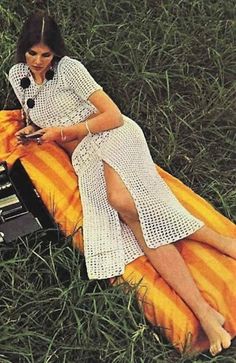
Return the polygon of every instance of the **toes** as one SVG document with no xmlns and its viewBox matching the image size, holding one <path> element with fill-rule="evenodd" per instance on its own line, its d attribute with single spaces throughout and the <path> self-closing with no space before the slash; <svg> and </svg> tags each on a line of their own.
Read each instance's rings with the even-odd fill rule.
<svg viewBox="0 0 236 363">
<path fill-rule="evenodd" d="M 228 337 L 227 337 L 223 340 L 222 341 L 222 345 L 224 349 L 229 348 L 229 347 L 231 344 L 231 337 L 228 333 Z"/>
<path fill-rule="evenodd" d="M 219 353 L 221 352 L 222 348 L 220 343 L 215 343 L 214 345 L 213 343 L 210 347 L 210 352 L 212 356 L 214 356 Z"/>
<path fill-rule="evenodd" d="M 210 352 L 213 357 L 222 351 L 222 348 L 227 349 L 231 344 L 231 337 L 228 333 L 221 341 L 217 342 L 216 342 L 210 346 Z"/>
</svg>

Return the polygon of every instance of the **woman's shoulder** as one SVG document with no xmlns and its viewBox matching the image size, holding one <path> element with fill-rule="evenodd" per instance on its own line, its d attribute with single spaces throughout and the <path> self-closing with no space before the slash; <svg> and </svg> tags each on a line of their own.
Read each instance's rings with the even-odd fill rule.
<svg viewBox="0 0 236 363">
<path fill-rule="evenodd" d="M 58 64 L 60 66 L 74 65 L 78 65 L 83 64 L 77 59 L 73 58 L 69 56 L 65 56 L 61 58 Z"/>
<path fill-rule="evenodd" d="M 13 73 L 11 74 L 17 73 L 28 72 L 28 67 L 25 63 L 21 62 L 22 63 L 17 63 L 12 66 L 9 71 L 9 73 Z"/>
<path fill-rule="evenodd" d="M 10 68 L 9 73 L 9 79 L 13 81 L 16 79 L 20 79 L 26 76 L 27 76 L 28 72 L 28 66 L 24 63 L 17 63 Z"/>
<path fill-rule="evenodd" d="M 85 67 L 79 60 L 66 56 L 59 61 L 58 67 L 58 74 L 60 79 L 62 79 L 65 86 L 73 90 L 83 98 L 81 99 L 87 100 L 89 97 L 95 90 L 102 89 L 102 87 L 97 83 L 89 72 Z"/>
<path fill-rule="evenodd" d="M 68 74 L 78 73 L 83 73 L 85 69 L 84 64 L 83 66 L 82 62 L 77 59 L 68 56 L 64 56 L 58 63 L 58 71 L 61 72 Z"/>
</svg>

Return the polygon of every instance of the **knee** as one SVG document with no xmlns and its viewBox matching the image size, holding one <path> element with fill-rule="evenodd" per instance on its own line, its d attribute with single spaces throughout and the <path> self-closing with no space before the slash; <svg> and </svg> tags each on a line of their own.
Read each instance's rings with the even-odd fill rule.
<svg viewBox="0 0 236 363">
<path fill-rule="evenodd" d="M 112 191 L 107 194 L 108 198 L 108 201 L 112 208 L 113 208 L 119 213 L 121 217 L 125 217 L 134 219 L 138 219 L 138 214 L 134 203 L 131 197 L 129 196 L 125 193 L 121 193 L 114 190 L 115 191 Z"/>
</svg>

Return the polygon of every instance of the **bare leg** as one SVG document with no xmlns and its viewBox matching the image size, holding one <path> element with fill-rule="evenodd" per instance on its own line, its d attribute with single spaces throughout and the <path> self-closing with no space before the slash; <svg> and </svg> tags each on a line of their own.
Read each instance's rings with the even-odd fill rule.
<svg viewBox="0 0 236 363">
<path fill-rule="evenodd" d="M 104 164 L 105 175 L 107 186 L 108 198 L 111 204 L 118 212 L 121 218 L 131 229 L 144 252 L 154 267 L 171 287 L 172 287 L 191 309 L 199 320 L 202 327 L 208 337 L 210 344 L 210 351 L 212 355 L 216 355 L 224 348 L 228 348 L 231 343 L 231 337 L 227 331 L 221 326 L 224 324 L 224 317 L 210 306 L 203 298 L 194 281 L 182 257 L 173 244 L 167 245 L 154 249 L 148 248 L 144 239 L 135 205 L 133 200 L 119 176 L 109 165 Z"/>
<path fill-rule="evenodd" d="M 202 327 L 208 337 L 210 344 L 210 351 L 212 355 L 216 355 L 218 353 L 224 348 L 228 348 L 231 343 L 231 337 L 226 330 L 222 327 L 225 320 L 223 316 L 215 310 L 204 300 L 193 279 L 181 255 L 173 244 L 162 246 L 156 249 L 151 249 L 147 247 L 143 237 L 139 221 L 128 220 L 127 216 L 122 216 L 122 218 L 129 226 L 132 230 L 145 254 L 154 267 L 168 284 L 172 287 L 191 309 L 199 320 Z"/>
<path fill-rule="evenodd" d="M 232 258 L 236 259 L 236 238 L 227 237 L 220 234 L 214 231 L 210 228 L 206 226 L 203 226 L 203 227 L 191 235 L 190 234 L 189 238 L 199 242 L 205 243 L 232 257 Z"/>
</svg>

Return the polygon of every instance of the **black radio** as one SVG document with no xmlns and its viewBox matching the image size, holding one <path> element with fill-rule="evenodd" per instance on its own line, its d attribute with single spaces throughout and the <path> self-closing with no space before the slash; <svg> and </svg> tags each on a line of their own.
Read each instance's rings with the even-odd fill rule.
<svg viewBox="0 0 236 363">
<path fill-rule="evenodd" d="M 49 230 L 52 234 L 58 233 L 58 229 L 53 219 L 39 196 L 21 163 L 18 159 L 9 172 L 6 162 L 1 162 L 0 165 L 0 242 L 11 242 L 21 237 L 27 236 L 37 232 L 44 231 L 45 229 Z"/>
</svg>

